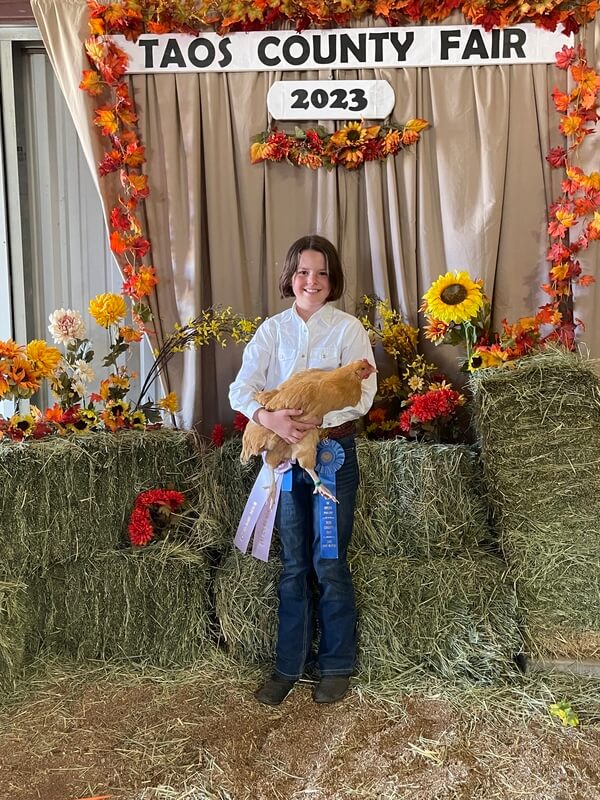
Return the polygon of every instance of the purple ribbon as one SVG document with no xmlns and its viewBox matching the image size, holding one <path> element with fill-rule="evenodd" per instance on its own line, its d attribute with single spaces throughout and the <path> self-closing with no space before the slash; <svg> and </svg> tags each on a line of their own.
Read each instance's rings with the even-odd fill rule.
<svg viewBox="0 0 600 800">
<path fill-rule="evenodd" d="M 292 462 L 287 460 L 274 469 L 275 487 L 275 495 L 273 505 L 269 505 L 269 496 L 271 484 L 271 469 L 264 463 L 251 491 L 235 535 L 234 544 L 242 553 L 246 553 L 253 533 L 254 537 L 252 549 L 252 555 L 259 560 L 268 561 L 276 512 L 285 472 L 291 469 Z"/>
</svg>

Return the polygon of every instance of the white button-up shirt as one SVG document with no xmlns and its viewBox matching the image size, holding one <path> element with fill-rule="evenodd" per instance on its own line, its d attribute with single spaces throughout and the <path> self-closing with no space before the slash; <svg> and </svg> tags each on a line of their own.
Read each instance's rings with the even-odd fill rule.
<svg viewBox="0 0 600 800">
<path fill-rule="evenodd" d="M 250 419 L 261 406 L 253 397 L 256 391 L 275 388 L 296 372 L 310 368 L 333 369 L 347 364 L 354 360 L 365 358 L 375 366 L 373 351 L 367 334 L 363 326 L 357 318 L 338 309 L 329 303 L 311 315 L 306 322 L 298 315 L 295 305 L 291 308 L 263 322 L 244 350 L 242 366 L 229 391 L 229 398 L 232 408 L 244 414 Z M 351 406 L 326 414 L 321 425 L 325 428 L 334 427 L 362 416 L 371 408 L 378 384 L 375 373 L 362 382 L 362 396 L 357 406 Z"/>
</svg>

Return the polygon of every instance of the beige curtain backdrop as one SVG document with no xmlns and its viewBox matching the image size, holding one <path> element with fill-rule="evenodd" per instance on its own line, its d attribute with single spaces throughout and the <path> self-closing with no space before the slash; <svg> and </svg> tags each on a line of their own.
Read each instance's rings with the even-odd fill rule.
<svg viewBox="0 0 600 800">
<path fill-rule="evenodd" d="M 158 303 L 162 334 L 215 303 L 252 316 L 273 315 L 290 303 L 278 297 L 277 278 L 290 242 L 313 231 L 329 237 L 339 247 L 349 284 L 341 306 L 352 313 L 363 292 L 386 297 L 415 325 L 421 296 L 440 273 L 461 268 L 482 279 L 493 304 L 493 324 L 498 330 L 502 319 L 531 315 L 545 298 L 538 286 L 547 278 L 547 206 L 560 192 L 561 171 L 551 171 L 544 158 L 549 148 L 561 143 L 550 95 L 554 85 L 565 86 L 566 75 L 550 65 L 335 71 L 333 77 L 387 79 L 396 91 L 395 122 L 423 116 L 433 124 L 418 145 L 383 163 L 369 163 L 359 172 L 298 169 L 286 164 L 250 165 L 248 151 L 250 137 L 269 126 L 265 95 L 274 80 L 330 78 L 330 72 L 134 75 L 131 80 L 147 161 L 151 194 L 145 204 L 147 228 L 152 244 L 152 260 L 159 274 Z M 82 43 L 87 36 L 85 0 L 31 0 L 36 19 L 93 170 L 104 146 L 92 123 L 92 104 L 77 87 L 85 61 Z M 199 424 L 206 430 L 230 417 L 226 392 L 242 358 L 239 347 L 216 351 L 210 348 L 186 354 L 170 367 L 170 387 L 182 393 L 184 425 Z M 577 298 L 577 312 L 588 324 L 583 337 L 592 354 L 600 354 L 600 334 L 592 325 L 597 289 L 590 287 Z M 425 352 L 456 378 L 456 348 L 424 346 Z M 597 142 L 586 142 L 580 164 L 588 169 L 599 169 Z M 597 272 L 599 245 L 594 245 L 581 256 L 587 271 Z M 586 33 L 591 56 L 600 54 L 599 23 Z M 113 203 L 115 186 L 104 178 L 99 185 L 106 208 Z"/>
</svg>

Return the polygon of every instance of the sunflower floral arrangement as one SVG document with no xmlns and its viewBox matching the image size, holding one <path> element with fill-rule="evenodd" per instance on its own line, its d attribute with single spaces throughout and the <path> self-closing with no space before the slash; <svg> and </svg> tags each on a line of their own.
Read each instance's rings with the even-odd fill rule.
<svg viewBox="0 0 600 800">
<path fill-rule="evenodd" d="M 367 125 L 362 121 L 349 122 L 334 133 L 329 133 L 321 126 L 304 130 L 296 126 L 294 133 L 287 133 L 274 127 L 253 137 L 250 149 L 250 159 L 253 164 L 269 161 L 276 162 L 286 161 L 293 165 L 317 169 L 321 167 L 332 169 L 338 165 L 350 170 L 356 170 L 369 161 L 381 161 L 396 155 L 403 149 L 418 142 L 422 131 L 430 125 L 424 119 L 411 119 L 402 126 L 391 123 L 383 125 Z"/>
<path fill-rule="evenodd" d="M 435 280 L 424 296 L 420 311 L 424 313 L 427 323 L 424 330 L 425 337 L 436 344 L 448 343 L 453 345 L 464 343 L 466 348 L 466 361 L 469 362 L 473 349 L 478 341 L 487 336 L 490 322 L 490 303 L 483 291 L 483 283 L 480 279 L 473 281 L 467 271 L 447 272 Z"/>
<path fill-rule="evenodd" d="M 513 324 L 503 319 L 501 333 L 490 332 L 490 303 L 483 290 L 483 281 L 472 280 L 466 271 L 449 272 L 435 280 L 423 297 L 423 303 L 420 310 L 424 312 L 427 323 L 424 328 L 425 337 L 436 344 L 464 345 L 466 358 L 461 359 L 461 367 L 470 373 L 482 368 L 502 366 L 505 362 L 520 358 L 540 348 L 553 337 L 542 332 L 545 325 L 553 329 L 561 320 L 560 312 L 550 304 L 543 305 L 534 316 L 520 318 Z"/>
<path fill-rule="evenodd" d="M 394 359 L 396 372 L 380 381 L 375 406 L 367 416 L 366 434 L 372 438 L 390 438 L 401 436 L 427 441 L 454 441 L 459 437 L 461 430 L 459 411 L 465 402 L 464 396 L 454 389 L 437 367 L 418 354 L 417 347 L 419 330 L 404 321 L 401 314 L 392 308 L 388 300 L 364 295 L 357 313 L 373 344 L 380 344 L 385 352 Z"/>
<path fill-rule="evenodd" d="M 55 433 L 85 433 L 92 430 L 144 429 L 151 424 L 159 424 L 161 411 L 176 412 L 178 399 L 172 394 L 160 400 L 158 406 L 149 404 L 134 409 L 126 398 L 134 375 L 129 372 L 126 363 L 118 363 L 119 358 L 124 362 L 131 343 L 141 341 L 142 335 L 138 329 L 125 325 L 127 306 L 123 296 L 106 292 L 95 297 L 89 303 L 89 313 L 97 324 L 108 331 L 110 345 L 101 365 L 109 370 L 108 375 L 100 381 L 98 393 L 90 391 L 89 385 L 97 377 L 93 366 L 94 354 L 83 317 L 79 311 L 62 308 L 50 313 L 48 329 L 56 346 L 51 346 L 41 340 L 34 340 L 23 346 L 11 341 L 0 343 L 0 399 L 16 400 L 17 410 L 9 419 L 0 418 L 0 435 L 16 441 L 28 438 L 40 438 Z M 56 403 L 42 412 L 35 406 L 30 407 L 26 413 L 20 413 L 20 400 L 31 398 L 46 382 Z"/>
</svg>

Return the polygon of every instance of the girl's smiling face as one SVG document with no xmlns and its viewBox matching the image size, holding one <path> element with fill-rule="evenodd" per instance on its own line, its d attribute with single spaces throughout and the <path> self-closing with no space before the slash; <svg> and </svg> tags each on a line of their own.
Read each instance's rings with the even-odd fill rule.
<svg viewBox="0 0 600 800">
<path fill-rule="evenodd" d="M 292 288 L 296 301 L 296 307 L 305 320 L 326 303 L 331 291 L 329 276 L 325 257 L 323 253 L 313 250 L 304 250 L 300 255 L 297 268 L 292 279 Z"/>
</svg>

